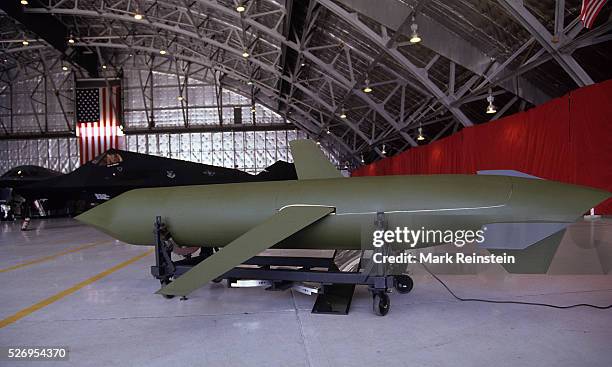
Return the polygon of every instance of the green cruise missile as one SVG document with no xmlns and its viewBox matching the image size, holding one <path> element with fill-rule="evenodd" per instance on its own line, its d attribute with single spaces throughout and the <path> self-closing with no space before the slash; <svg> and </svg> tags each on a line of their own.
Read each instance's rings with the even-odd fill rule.
<svg viewBox="0 0 612 367">
<path fill-rule="evenodd" d="M 575 220 L 588 210 L 612 196 L 608 191 L 538 179 L 492 175 L 419 175 L 405 176 L 343 177 L 323 155 L 318 146 L 308 139 L 290 142 L 299 180 L 291 181 L 257 182 L 179 187 L 148 188 L 129 191 L 78 216 L 77 220 L 92 225 L 115 238 L 134 245 L 153 245 L 152 224 L 160 215 L 179 246 L 224 247 L 158 292 L 167 295 L 186 295 L 268 248 L 325 249 L 363 249 L 363 228 L 372 228 L 378 213 L 384 213 L 387 228 L 402 227 L 437 229 L 477 229 L 488 226 L 494 248 L 501 242 L 507 241 L 511 246 L 509 251 L 529 253 L 531 244 L 534 248 Z"/>
</svg>

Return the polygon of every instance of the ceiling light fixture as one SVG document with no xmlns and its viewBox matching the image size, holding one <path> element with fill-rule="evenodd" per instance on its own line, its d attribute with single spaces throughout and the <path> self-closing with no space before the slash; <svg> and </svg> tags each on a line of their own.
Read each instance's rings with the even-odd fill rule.
<svg viewBox="0 0 612 367">
<path fill-rule="evenodd" d="M 136 12 L 134 15 L 134 18 L 137 20 L 141 20 L 143 19 L 143 15 L 141 14 L 137 11 Z"/>
<path fill-rule="evenodd" d="M 106 65 L 102 65 L 102 68 L 105 69 L 108 67 Z"/>
<path fill-rule="evenodd" d="M 68 65 L 66 64 L 62 64 L 62 70 L 64 71 L 68 71 L 69 69 Z"/>
<path fill-rule="evenodd" d="M 342 109 L 340 116 L 341 119 L 346 119 L 347 117 L 346 113 L 344 109 Z"/>
<path fill-rule="evenodd" d="M 242 54 L 242 57 L 247 58 L 251 55 L 249 53 L 245 48 Z"/>
<path fill-rule="evenodd" d="M 365 162 L 363 154 L 361 156 L 361 163 L 364 164 L 365 164 Z"/>
<path fill-rule="evenodd" d="M 496 108 L 493 102 L 494 102 L 494 96 L 492 95 L 492 91 L 493 90 L 489 89 L 489 94 L 486 100 L 488 101 L 488 105 L 486 109 L 486 114 L 493 114 L 497 112 Z"/>
<path fill-rule="evenodd" d="M 363 92 L 367 93 L 371 93 L 373 91 L 369 84 L 370 84 L 369 80 L 370 79 L 366 78 L 365 83 L 365 85 L 363 89 Z"/>
<path fill-rule="evenodd" d="M 176 98 L 180 101 L 184 101 L 182 100 L 184 99 L 182 95 L 180 95 Z"/>
<path fill-rule="evenodd" d="M 75 39 L 74 39 L 72 34 L 70 34 L 68 41 L 69 44 L 73 44 L 75 43 Z"/>
<path fill-rule="evenodd" d="M 256 112 L 256 108 L 255 105 L 252 105 L 251 108 L 251 112 L 254 113 Z"/>
<path fill-rule="evenodd" d="M 236 11 L 240 13 L 244 12 L 246 9 L 246 8 L 244 4 L 245 3 L 240 2 L 236 7 Z"/>
<path fill-rule="evenodd" d="M 168 52 L 166 50 L 162 49 L 158 52 L 162 55 L 164 55 Z"/>
<path fill-rule="evenodd" d="M 19 2 L 23 5 L 28 5 L 29 4 L 27 0 L 22 0 Z"/>
<path fill-rule="evenodd" d="M 247 85 L 253 85 L 253 81 L 249 79 L 247 82 Z"/>
<path fill-rule="evenodd" d="M 415 44 L 421 42 L 422 39 L 421 38 L 418 33 L 418 25 L 415 20 L 414 16 L 412 17 L 411 32 L 412 30 L 411 35 L 409 42 Z"/>
<path fill-rule="evenodd" d="M 22 45 L 26 46 L 30 45 L 29 44 L 28 40 L 24 39 L 22 42 Z"/>
<path fill-rule="evenodd" d="M 386 145 L 384 144 L 382 145 L 382 149 L 381 153 L 384 155 L 386 155 Z"/>
<path fill-rule="evenodd" d="M 419 126 L 418 131 L 417 141 L 421 141 L 425 140 L 425 138 L 422 133 L 422 127 L 420 127 Z"/>
</svg>

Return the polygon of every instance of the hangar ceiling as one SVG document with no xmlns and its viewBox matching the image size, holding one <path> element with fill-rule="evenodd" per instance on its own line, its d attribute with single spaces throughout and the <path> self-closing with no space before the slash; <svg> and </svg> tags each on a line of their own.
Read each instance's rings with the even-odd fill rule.
<svg viewBox="0 0 612 367">
<path fill-rule="evenodd" d="M 214 82 L 267 106 L 319 140 L 341 159 L 356 164 L 369 161 L 438 139 L 462 128 L 526 109 L 577 88 L 612 77 L 612 24 L 609 4 L 604 7 L 592 29 L 584 29 L 578 19 L 581 2 L 574 0 L 517 1 L 367 0 L 162 0 L 29 0 L 27 5 L 20 5 L 18 0 L 8 0 L 1 3 L 0 90 L 4 90 L 17 81 L 58 71 L 69 62 L 77 77 L 115 77 L 130 69 L 176 73 L 180 91 L 185 77 Z M 485 114 L 488 96 L 493 96 L 497 112 Z M 410 42 L 415 25 L 422 42 Z M 419 127 L 423 130 L 424 140 L 418 141 Z M 0 139 L 9 134 L 0 130 Z"/>
</svg>

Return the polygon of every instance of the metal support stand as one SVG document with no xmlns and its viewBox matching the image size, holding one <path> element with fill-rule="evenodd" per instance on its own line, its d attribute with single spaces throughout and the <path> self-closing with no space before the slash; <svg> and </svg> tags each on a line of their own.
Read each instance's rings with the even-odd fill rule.
<svg viewBox="0 0 612 367">
<path fill-rule="evenodd" d="M 304 293 L 317 293 L 318 297 L 313 308 L 313 313 L 347 314 L 349 310 L 353 292 L 355 285 L 366 285 L 375 295 L 383 295 L 389 298 L 386 294 L 395 283 L 393 276 L 385 275 L 372 275 L 362 272 L 343 272 L 337 270 L 333 258 L 304 257 L 256 256 L 242 263 L 251 267 L 238 266 L 230 270 L 215 280 L 216 282 L 226 278 L 228 286 L 240 286 L 240 281 L 248 280 L 269 281 L 258 284 L 267 286 L 266 290 L 274 291 L 292 289 Z M 159 216 L 155 220 L 155 264 L 151 268 L 151 273 L 163 285 L 169 284 L 173 279 L 182 275 L 214 253 L 213 249 L 202 248 L 200 255 L 178 261 L 172 261 L 171 254 L 174 243 L 169 232 Z M 312 288 L 301 283 L 316 283 L 323 286 L 320 288 Z M 243 286 L 253 286 L 252 284 L 242 282 Z M 381 313 L 376 313 L 384 316 L 387 312 Z"/>
</svg>

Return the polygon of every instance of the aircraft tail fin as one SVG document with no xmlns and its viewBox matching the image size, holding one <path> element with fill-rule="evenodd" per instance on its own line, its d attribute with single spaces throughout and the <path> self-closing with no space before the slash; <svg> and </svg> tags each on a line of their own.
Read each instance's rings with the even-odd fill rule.
<svg viewBox="0 0 612 367">
<path fill-rule="evenodd" d="M 515 260 L 515 264 L 501 264 L 509 273 L 528 274 L 545 274 L 548 270 L 565 232 L 565 228 L 524 249 L 519 250 L 507 249 L 488 249 L 488 251 L 495 255 L 502 255 L 504 254 L 514 256 Z"/>
<path fill-rule="evenodd" d="M 341 173 L 332 164 L 324 155 L 320 148 L 314 141 L 305 139 L 291 141 L 290 144 L 298 179 L 316 179 L 339 178 L 343 177 Z"/>
</svg>

